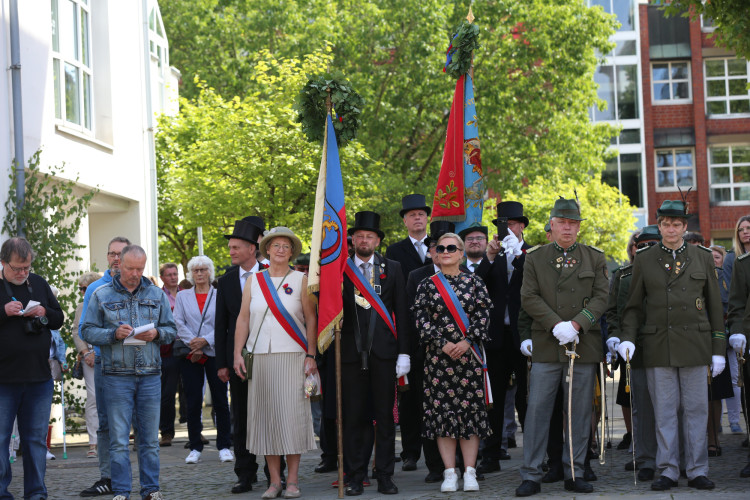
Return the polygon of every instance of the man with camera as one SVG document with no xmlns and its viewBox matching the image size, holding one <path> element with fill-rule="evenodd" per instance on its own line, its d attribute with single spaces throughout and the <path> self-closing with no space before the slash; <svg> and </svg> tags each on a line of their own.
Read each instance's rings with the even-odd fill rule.
<svg viewBox="0 0 750 500">
<path fill-rule="evenodd" d="M 27 239 L 15 237 L 5 241 L 0 249 L 0 261 L 2 265 L 2 284 L 0 288 L 0 337 L 2 341 L 0 352 L 0 451 L 0 498 L 13 498 L 8 491 L 12 475 L 7 451 L 14 421 L 17 415 L 24 462 L 24 498 L 47 498 L 47 492 L 44 480 L 46 469 L 46 439 L 53 393 L 53 382 L 48 361 L 51 343 L 50 329 L 58 329 L 63 325 L 64 315 L 47 282 L 41 277 L 30 272 L 34 254 Z"/>
</svg>

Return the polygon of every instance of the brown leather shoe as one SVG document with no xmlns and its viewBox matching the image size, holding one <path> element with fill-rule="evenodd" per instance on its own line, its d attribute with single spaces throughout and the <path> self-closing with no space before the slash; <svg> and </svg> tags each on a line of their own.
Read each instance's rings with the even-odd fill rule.
<svg viewBox="0 0 750 500">
<path fill-rule="evenodd" d="M 160 439 L 159 446 L 162 447 L 168 447 L 172 445 L 173 436 L 162 436 L 161 441 Z"/>
</svg>

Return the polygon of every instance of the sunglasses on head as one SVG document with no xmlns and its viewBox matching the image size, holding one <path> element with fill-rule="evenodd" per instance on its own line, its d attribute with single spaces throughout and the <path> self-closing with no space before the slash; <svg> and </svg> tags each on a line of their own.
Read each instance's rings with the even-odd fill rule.
<svg viewBox="0 0 750 500">
<path fill-rule="evenodd" d="M 443 245 L 437 245 L 436 248 L 436 253 L 441 254 L 445 252 L 450 253 L 455 253 L 458 249 L 457 245 L 453 244 L 445 246 Z"/>
<path fill-rule="evenodd" d="M 658 242 L 656 241 L 646 241 L 648 242 L 643 242 L 636 245 L 636 249 L 640 249 L 652 246 L 656 244 Z"/>
</svg>

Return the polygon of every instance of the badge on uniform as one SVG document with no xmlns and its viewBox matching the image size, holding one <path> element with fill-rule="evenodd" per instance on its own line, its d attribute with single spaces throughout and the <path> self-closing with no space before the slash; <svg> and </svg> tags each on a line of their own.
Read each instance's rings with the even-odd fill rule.
<svg viewBox="0 0 750 500">
<path fill-rule="evenodd" d="M 583 300 L 583 308 L 587 308 L 588 304 L 590 300 L 590 298 L 589 297 L 585 297 Z"/>
<path fill-rule="evenodd" d="M 695 302 L 697 310 L 703 310 L 703 302 L 701 298 L 697 298 Z"/>
</svg>

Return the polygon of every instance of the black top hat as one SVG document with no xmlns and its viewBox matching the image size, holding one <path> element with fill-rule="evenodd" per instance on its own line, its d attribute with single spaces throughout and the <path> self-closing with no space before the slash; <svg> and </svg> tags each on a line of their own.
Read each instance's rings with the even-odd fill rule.
<svg viewBox="0 0 750 500">
<path fill-rule="evenodd" d="M 223 235 L 227 239 L 235 238 L 244 240 L 256 245 L 257 246 L 259 241 L 262 237 L 264 230 L 260 227 L 259 227 L 253 223 L 246 220 L 236 220 L 234 226 L 233 233 L 230 235 Z"/>
<path fill-rule="evenodd" d="M 497 205 L 497 218 L 492 221 L 497 227 L 498 223 L 498 219 L 503 218 L 515 220 L 522 222 L 527 228 L 529 224 L 528 218 L 523 215 L 523 203 L 512 201 L 505 201 L 507 202 L 502 202 Z"/>
<path fill-rule="evenodd" d="M 249 222 L 259 227 L 264 231 L 265 231 L 265 223 L 263 219 L 261 217 L 257 216 L 248 216 L 241 219 L 244 221 Z"/>
<path fill-rule="evenodd" d="M 488 227 L 482 225 L 478 223 L 475 223 L 463 229 L 459 234 L 462 240 L 465 240 L 466 235 L 473 232 L 480 232 L 487 236 L 488 236 Z"/>
<path fill-rule="evenodd" d="M 453 222 L 442 220 L 430 222 L 430 234 L 427 241 L 424 242 L 428 245 L 432 242 L 436 242 L 443 235 L 450 232 L 455 232 L 455 225 Z"/>
<path fill-rule="evenodd" d="M 399 213 L 402 218 L 404 217 L 405 213 L 411 210 L 422 210 L 426 211 L 428 217 L 431 213 L 431 209 L 426 203 L 425 196 L 420 194 L 410 194 L 402 197 L 402 209 Z"/>
<path fill-rule="evenodd" d="M 384 234 L 380 229 L 380 215 L 371 211 L 362 211 L 355 214 L 355 223 L 353 227 L 348 228 L 348 233 L 351 237 L 357 230 L 366 230 L 375 232 L 381 240 L 384 238 Z"/>
</svg>

